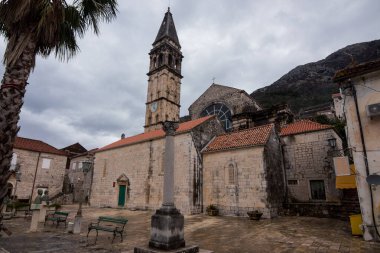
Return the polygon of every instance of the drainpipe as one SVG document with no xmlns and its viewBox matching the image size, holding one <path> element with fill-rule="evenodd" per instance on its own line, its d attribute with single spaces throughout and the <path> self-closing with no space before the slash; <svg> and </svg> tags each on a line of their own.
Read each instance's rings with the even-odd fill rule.
<svg viewBox="0 0 380 253">
<path fill-rule="evenodd" d="M 370 175 L 367 153 L 365 142 L 363 129 L 360 115 L 359 110 L 357 97 L 355 85 L 351 84 L 352 86 L 352 91 L 355 104 L 356 113 L 358 120 L 360 133 L 361 141 L 363 149 L 363 154 L 366 171 L 366 176 Z M 377 236 L 380 238 L 379 232 L 377 226 L 375 218 L 375 214 L 373 199 L 373 194 L 372 190 L 371 185 L 368 184 L 370 195 L 372 214 L 373 225 L 374 225 Z"/>
<path fill-rule="evenodd" d="M 39 162 L 41 154 L 41 152 L 39 152 L 38 155 L 37 162 L 35 170 L 34 178 L 32 187 L 31 191 L 31 195 L 29 201 L 29 207 L 32 201 L 33 194 L 35 185 L 37 172 L 38 170 Z"/>
</svg>

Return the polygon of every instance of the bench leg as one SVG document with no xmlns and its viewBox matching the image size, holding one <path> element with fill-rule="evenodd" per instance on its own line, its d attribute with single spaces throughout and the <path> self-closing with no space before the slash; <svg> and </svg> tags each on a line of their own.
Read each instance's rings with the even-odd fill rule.
<svg viewBox="0 0 380 253">
<path fill-rule="evenodd" d="M 121 241 L 122 243 L 123 241 L 123 233 L 120 233 Z"/>
<path fill-rule="evenodd" d="M 112 244 L 116 236 L 116 232 L 114 230 L 113 234 L 113 238 L 111 244 Z"/>
<path fill-rule="evenodd" d="M 89 229 L 87 235 L 87 246 L 88 244 L 88 237 L 91 230 L 92 229 Z"/>
<path fill-rule="evenodd" d="M 95 243 L 96 245 L 98 234 L 98 230 L 96 230 L 96 234 Z"/>
</svg>

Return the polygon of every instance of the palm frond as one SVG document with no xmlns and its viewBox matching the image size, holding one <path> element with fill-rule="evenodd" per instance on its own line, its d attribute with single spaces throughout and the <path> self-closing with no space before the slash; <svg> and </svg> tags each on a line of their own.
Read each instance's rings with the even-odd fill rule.
<svg viewBox="0 0 380 253">
<path fill-rule="evenodd" d="M 98 22 L 101 21 L 109 22 L 113 20 L 116 16 L 117 10 L 117 0 L 75 0 L 73 4 L 78 5 L 83 17 L 88 25 L 92 27 L 96 35 L 99 33 Z"/>
</svg>

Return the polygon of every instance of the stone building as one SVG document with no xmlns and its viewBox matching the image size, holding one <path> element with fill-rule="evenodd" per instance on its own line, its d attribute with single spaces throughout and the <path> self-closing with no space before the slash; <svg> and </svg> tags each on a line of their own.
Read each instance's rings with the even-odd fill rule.
<svg viewBox="0 0 380 253">
<path fill-rule="evenodd" d="M 380 182 L 379 176 L 380 172 L 380 139 L 379 135 L 380 123 L 380 60 L 365 63 L 347 68 L 337 72 L 334 78 L 335 82 L 339 83 L 342 93 L 344 101 L 344 111 L 347 124 L 347 132 L 349 147 L 352 153 L 353 158 L 356 170 L 356 180 L 363 222 L 364 240 L 380 240 L 380 189 L 378 185 Z"/>
<path fill-rule="evenodd" d="M 67 180 L 69 184 L 69 189 L 68 193 L 72 194 L 72 198 L 71 198 L 73 202 L 79 202 L 82 197 L 82 201 L 88 202 L 91 191 L 91 186 L 92 184 L 93 174 L 94 154 L 97 149 L 92 149 L 92 150 L 70 157 L 70 165 L 66 172 Z M 91 164 L 90 168 L 89 168 L 88 172 L 84 173 L 83 168 L 84 170 L 84 162 L 87 162 Z M 83 197 L 82 194 L 82 189 L 83 191 Z"/>
<path fill-rule="evenodd" d="M 301 120 L 287 125 L 282 128 L 280 136 L 283 142 L 284 162 L 285 172 L 287 187 L 287 200 L 291 203 L 306 203 L 329 202 L 334 202 L 339 203 L 341 196 L 341 192 L 335 188 L 335 177 L 332 160 L 334 150 L 342 150 L 342 139 L 337 135 L 332 126 L 320 124 L 309 120 Z"/>
<path fill-rule="evenodd" d="M 174 139 L 175 151 L 175 204 L 184 214 L 199 213 L 207 205 L 216 204 L 223 215 L 245 215 L 248 210 L 261 210 L 268 219 L 279 214 L 287 189 L 280 140 L 277 134 L 282 126 L 293 122 L 293 115 L 286 105 L 280 105 L 264 110 L 243 90 L 216 84 L 212 84 L 189 108 L 189 116 L 181 118 L 181 123 Z M 150 60 L 144 133 L 119 140 L 96 151 L 94 170 L 90 199 L 90 204 L 98 206 L 124 207 L 132 209 L 156 209 L 162 204 L 164 143 L 163 121 L 179 121 L 181 74 L 181 63 L 183 56 L 170 9 L 165 16 L 150 52 Z M 318 157 L 325 151 L 326 139 L 320 140 L 318 133 L 315 141 L 312 133 L 303 138 L 303 132 L 283 137 L 289 139 L 288 146 L 323 145 L 311 150 L 317 152 Z M 313 170 L 303 166 L 299 167 L 298 159 L 294 169 Z M 336 195 L 332 191 L 326 191 L 329 199 Z M 322 181 L 328 177 L 328 172 L 325 176 L 319 175 Z M 299 178 L 300 184 L 304 185 L 303 178 Z M 315 168 L 319 173 L 324 167 Z M 326 179 L 326 186 L 330 186 L 330 181 Z M 333 134 L 330 128 L 326 132 Z M 289 148 L 288 153 L 293 153 Z"/>
<path fill-rule="evenodd" d="M 67 158 L 65 153 L 42 141 L 19 137 L 17 137 L 14 144 L 12 163 L 11 169 L 15 169 L 17 168 L 19 176 L 18 181 L 14 175 L 9 179 L 8 183 L 12 185 L 12 195 L 17 196 L 17 198 L 26 201 L 33 199 L 36 195 L 38 189 L 48 190 L 50 197 L 53 197 L 61 192 L 65 173 L 65 169 Z"/>
<path fill-rule="evenodd" d="M 246 215 L 247 211 L 259 210 L 263 213 L 263 217 L 270 218 L 277 216 L 282 206 L 285 191 L 284 184 L 282 160 L 280 146 L 280 140 L 276 132 L 273 124 L 271 124 L 234 132 L 218 136 L 210 142 L 203 151 L 203 184 L 204 206 L 216 205 L 222 215 Z"/>
<path fill-rule="evenodd" d="M 248 93 L 243 90 L 221 85 L 213 83 L 199 98 L 195 100 L 189 108 L 189 115 L 191 119 L 195 119 L 209 115 L 216 115 L 226 130 L 232 130 L 232 117 L 237 114 L 247 111 L 256 111 L 261 109 L 257 102 L 250 97 Z"/>
<path fill-rule="evenodd" d="M 92 205 L 100 206 L 125 207 L 132 209 L 157 209 L 162 203 L 163 191 L 163 160 L 165 141 L 164 130 L 154 130 L 149 132 L 126 138 L 120 140 L 97 150 L 96 154 L 91 197 L 90 201 Z M 216 134 L 224 132 L 218 120 L 213 115 L 180 124 L 174 139 L 175 155 L 174 159 L 175 167 L 174 175 L 175 179 L 175 205 L 185 214 L 200 212 L 202 207 L 202 194 L 201 190 L 202 172 L 202 159 L 200 151 Z"/>
</svg>

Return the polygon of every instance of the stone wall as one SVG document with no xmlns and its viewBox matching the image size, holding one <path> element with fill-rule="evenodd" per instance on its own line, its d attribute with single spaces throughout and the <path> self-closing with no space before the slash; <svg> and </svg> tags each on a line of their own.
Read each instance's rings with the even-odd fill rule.
<svg viewBox="0 0 380 253">
<path fill-rule="evenodd" d="M 208 153 L 203 154 L 204 168 L 203 192 L 204 196 L 204 205 L 207 206 L 212 204 L 217 206 L 221 215 L 230 215 L 245 216 L 247 211 L 258 210 L 262 211 L 265 218 L 271 218 L 270 206 L 268 202 L 268 184 L 266 180 L 266 175 L 263 155 L 264 149 L 263 145 L 254 147 L 231 150 Z"/>
<path fill-rule="evenodd" d="M 282 137 L 284 144 L 284 164 L 286 173 L 286 177 L 288 189 L 288 201 L 293 202 L 323 201 L 332 202 L 340 202 L 341 192 L 335 188 L 335 175 L 332 160 L 332 149 L 328 144 L 328 139 L 332 138 L 336 138 L 337 142 L 337 150 L 342 150 L 342 142 L 339 136 L 331 129 L 324 130 Z M 313 200 L 311 195 L 310 182 L 312 180 L 323 180 L 326 199 L 324 200 Z"/>
<path fill-rule="evenodd" d="M 268 207 L 270 211 L 271 215 L 269 216 L 273 217 L 277 216 L 281 212 L 283 201 L 284 203 L 286 188 L 285 190 L 286 185 L 284 183 L 284 171 L 282 154 L 281 149 L 280 139 L 274 129 L 273 129 L 264 150 L 264 166 L 266 174 L 267 189 Z"/>
<path fill-rule="evenodd" d="M 15 194 L 19 199 L 29 199 L 32 192 L 33 182 L 35 178 L 35 182 L 32 199 L 33 200 L 37 193 L 36 189 L 41 188 L 46 188 L 49 192 L 49 196 L 52 197 L 62 191 L 64 177 L 67 157 L 58 155 L 25 150 L 15 148 L 13 151 L 17 154 L 17 162 L 20 166 L 21 177 L 19 182 L 17 182 L 17 188 Z M 16 179 L 12 176 L 9 181 L 13 186 L 13 193 L 16 186 Z M 50 160 L 50 164 L 49 168 L 42 168 L 43 162 L 45 166 L 47 160 Z"/>
<path fill-rule="evenodd" d="M 163 160 L 165 139 L 162 138 L 113 149 L 95 153 L 95 161 L 93 181 L 91 197 L 90 201 L 92 205 L 117 207 L 118 203 L 120 183 L 118 182 L 118 178 L 125 177 L 126 186 L 125 207 L 132 209 L 155 209 L 161 206 L 163 197 L 163 175 L 164 177 Z M 193 212 L 194 181 L 193 177 L 200 162 L 190 133 L 178 134 L 174 139 L 175 151 L 175 204 L 183 213 L 188 214 Z"/>
</svg>

